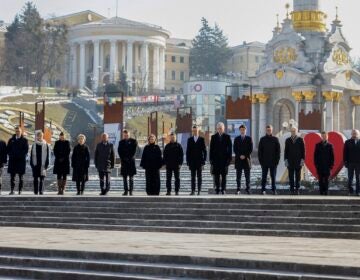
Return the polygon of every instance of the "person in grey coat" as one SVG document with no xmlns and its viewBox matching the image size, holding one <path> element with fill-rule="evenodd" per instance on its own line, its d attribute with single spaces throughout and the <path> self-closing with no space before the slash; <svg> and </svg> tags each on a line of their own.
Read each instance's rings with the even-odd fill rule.
<svg viewBox="0 0 360 280">
<path fill-rule="evenodd" d="M 95 166 L 99 173 L 100 181 L 100 185 L 101 191 L 100 195 L 105 195 L 109 192 L 110 188 L 110 184 L 111 172 L 114 168 L 115 160 L 115 155 L 114 148 L 113 144 L 109 142 L 109 137 L 107 133 L 103 133 L 101 137 L 102 139 L 101 143 L 97 144 L 95 152 Z"/>
</svg>

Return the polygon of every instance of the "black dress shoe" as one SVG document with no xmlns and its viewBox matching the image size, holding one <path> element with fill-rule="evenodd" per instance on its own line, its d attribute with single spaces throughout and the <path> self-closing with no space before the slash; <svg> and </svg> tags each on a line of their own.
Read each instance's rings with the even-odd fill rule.
<svg viewBox="0 0 360 280">
<path fill-rule="evenodd" d="M 250 189 L 246 189 L 246 194 L 250 195 L 251 194 Z"/>
<path fill-rule="evenodd" d="M 179 192 L 175 192 L 175 195 L 178 196 L 179 194 Z"/>
<path fill-rule="evenodd" d="M 194 196 L 195 195 L 195 191 L 191 191 L 190 196 Z"/>
<path fill-rule="evenodd" d="M 167 196 L 171 196 L 171 192 L 167 192 L 166 195 Z"/>
<path fill-rule="evenodd" d="M 272 193 L 273 195 L 277 195 L 277 191 L 275 190 L 273 190 Z"/>
<path fill-rule="evenodd" d="M 121 195 L 126 196 L 128 195 L 128 191 L 126 191 Z"/>
<path fill-rule="evenodd" d="M 12 191 L 8 194 L 10 195 L 14 195 L 14 191 Z"/>
<path fill-rule="evenodd" d="M 224 190 L 220 192 L 222 193 L 220 194 L 225 195 L 226 193 L 226 191 Z"/>
<path fill-rule="evenodd" d="M 129 193 L 130 196 L 133 196 L 133 192 L 131 190 Z"/>
<path fill-rule="evenodd" d="M 199 196 L 201 193 L 200 189 L 197 194 Z"/>
</svg>

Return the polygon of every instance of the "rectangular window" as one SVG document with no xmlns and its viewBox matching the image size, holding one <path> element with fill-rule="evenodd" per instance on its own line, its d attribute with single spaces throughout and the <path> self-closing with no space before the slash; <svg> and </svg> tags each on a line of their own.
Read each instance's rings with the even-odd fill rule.
<svg viewBox="0 0 360 280">
<path fill-rule="evenodd" d="M 176 56 L 172 56 L 172 62 L 175 63 L 176 63 Z"/>
<path fill-rule="evenodd" d="M 182 72 L 180 72 L 180 80 L 183 81 L 185 80 L 185 74 L 182 70 Z"/>
<path fill-rule="evenodd" d="M 176 71 L 172 71 L 172 80 L 176 80 Z"/>
<path fill-rule="evenodd" d="M 180 63 L 185 63 L 185 58 L 184 57 L 180 57 Z"/>
</svg>

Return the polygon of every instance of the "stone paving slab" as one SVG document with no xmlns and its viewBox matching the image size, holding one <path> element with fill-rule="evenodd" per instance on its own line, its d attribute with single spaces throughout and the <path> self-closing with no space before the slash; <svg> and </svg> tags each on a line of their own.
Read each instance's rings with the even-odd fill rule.
<svg viewBox="0 0 360 280">
<path fill-rule="evenodd" d="M 304 238 L 266 237 L 258 236 L 240 236 L 193 234 L 139 232 L 103 231 L 23 228 L 0 227 L 0 247 L 22 248 L 56 250 L 69 250 L 111 253 L 188 256 L 218 258 L 299 263 L 325 265 L 360 267 L 360 240 Z"/>
</svg>

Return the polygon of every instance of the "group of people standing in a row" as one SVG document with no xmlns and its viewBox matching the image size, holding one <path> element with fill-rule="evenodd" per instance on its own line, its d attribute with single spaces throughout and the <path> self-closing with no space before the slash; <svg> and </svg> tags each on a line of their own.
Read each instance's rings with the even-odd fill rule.
<svg viewBox="0 0 360 280">
<path fill-rule="evenodd" d="M 240 134 L 232 143 L 230 136 L 225 133 L 225 126 L 220 122 L 217 126 L 217 132 L 211 137 L 209 153 L 209 160 L 214 181 L 216 194 L 226 194 L 226 179 L 229 167 L 235 153 L 235 163 L 237 187 L 237 194 L 240 194 L 242 172 L 245 176 L 245 193 L 251 194 L 250 177 L 252 163 L 253 141 L 247 134 L 247 128 L 243 125 L 239 126 Z M 146 184 L 146 191 L 148 195 L 160 195 L 160 168 L 166 166 L 166 180 L 167 196 L 172 194 L 172 177 L 175 177 L 175 194 L 178 195 L 180 190 L 180 170 L 184 160 L 184 152 L 182 146 L 177 142 L 175 132 L 170 132 L 170 141 L 165 147 L 163 153 L 157 144 L 155 135 L 149 135 L 148 143 L 143 150 L 140 165 L 145 170 Z M 57 175 L 58 194 L 63 195 L 65 190 L 68 176 L 72 167 L 72 180 L 76 183 L 77 195 L 82 195 L 89 177 L 90 157 L 90 151 L 86 143 L 86 135 L 80 134 L 77 138 L 78 144 L 73 148 L 72 155 L 70 143 L 61 132 L 58 142 L 55 142 L 53 153 L 55 158 L 53 173 Z M 3 167 L 8 162 L 8 172 L 11 178 L 11 188 L 10 195 L 14 194 L 16 176 L 19 175 L 19 195 L 23 188 L 23 177 L 26 171 L 26 161 L 29 149 L 28 141 L 22 134 L 21 128 L 17 127 L 14 134 L 7 143 L 0 141 L 0 191 L 1 191 Z M 258 157 L 262 170 L 262 193 L 266 194 L 267 177 L 270 172 L 272 194 L 276 195 L 276 174 L 281 152 L 279 139 L 273 135 L 273 127 L 269 124 L 266 128 L 266 135 L 261 138 L 258 147 Z M 207 159 L 207 151 L 204 138 L 199 135 L 199 130 L 197 126 L 192 126 L 192 136 L 188 138 L 185 156 L 186 162 L 191 172 L 191 195 L 195 195 L 197 186 L 197 195 L 201 193 L 202 179 L 202 172 Z M 291 135 L 285 142 L 284 160 L 289 174 L 290 190 L 292 194 L 299 194 L 301 174 L 305 159 L 305 145 L 296 128 L 291 128 Z M 138 145 L 137 141 L 130 137 L 130 132 L 125 129 L 122 133 L 122 139 L 119 143 L 117 152 L 121 162 L 121 175 L 123 179 L 124 191 L 123 195 L 132 195 L 134 187 L 134 177 L 137 173 L 135 158 Z M 44 190 L 44 181 L 50 162 L 51 149 L 45 140 L 43 132 L 37 132 L 35 141 L 31 147 L 30 156 L 30 165 L 33 173 L 34 193 L 42 195 Z M 96 146 L 94 161 L 100 180 L 101 195 L 106 195 L 110 190 L 110 184 L 111 172 L 115 165 L 115 152 L 114 145 L 109 142 L 109 136 L 103 132 L 101 142 Z M 328 142 L 328 136 L 327 132 L 321 132 L 322 141 L 317 144 L 314 153 L 314 162 L 317 170 L 321 195 L 328 195 L 329 176 L 334 165 L 334 149 L 332 144 Z M 355 174 L 356 180 L 356 195 L 360 196 L 360 134 L 358 130 L 352 130 L 352 139 L 346 140 L 344 148 L 344 163 L 348 171 L 348 186 L 350 194 L 355 193 L 352 185 Z"/>
</svg>

